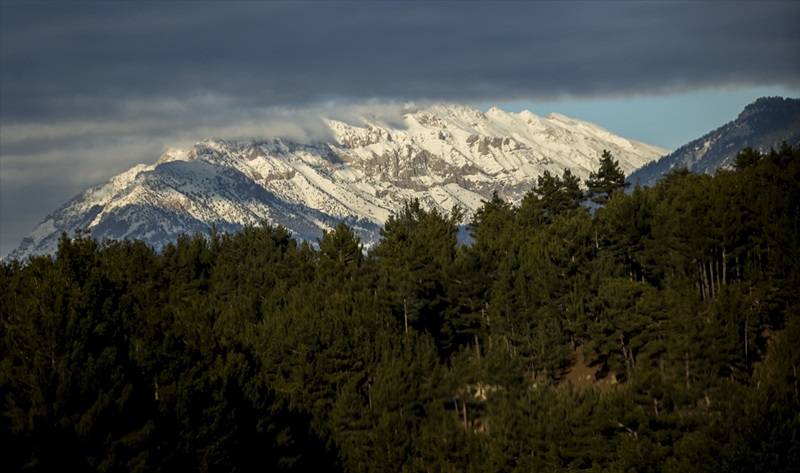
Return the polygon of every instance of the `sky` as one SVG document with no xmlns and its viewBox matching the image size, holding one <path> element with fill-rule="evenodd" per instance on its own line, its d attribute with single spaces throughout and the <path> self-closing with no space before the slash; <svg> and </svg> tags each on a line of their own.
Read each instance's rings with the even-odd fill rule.
<svg viewBox="0 0 800 473">
<path fill-rule="evenodd" d="M 47 214 L 78 193 L 138 163 L 153 163 L 163 151 L 209 138 L 289 138 L 303 141 L 326 137 L 319 115 L 347 119 L 367 112 L 395 120 L 403 103 L 459 102 L 485 109 L 494 104 L 511 111 L 527 109 L 542 115 L 554 112 L 589 120 L 623 136 L 673 149 L 735 118 L 745 105 L 763 95 L 800 97 L 800 2 L 331 2 L 0 2 L 0 256 L 9 253 Z"/>
</svg>

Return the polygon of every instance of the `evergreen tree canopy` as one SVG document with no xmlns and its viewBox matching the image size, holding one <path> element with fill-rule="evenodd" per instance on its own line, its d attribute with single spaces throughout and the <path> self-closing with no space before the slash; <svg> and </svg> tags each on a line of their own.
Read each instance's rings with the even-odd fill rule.
<svg viewBox="0 0 800 473">
<path fill-rule="evenodd" d="M 604 205 L 609 199 L 614 192 L 622 190 L 628 185 L 625 181 L 625 176 L 621 169 L 617 160 L 615 160 L 609 151 L 604 150 L 600 160 L 600 167 L 596 172 L 592 172 L 586 182 L 590 198 L 597 204 Z"/>
<path fill-rule="evenodd" d="M 473 244 L 458 246 L 456 238 L 461 212 L 443 214 L 412 200 L 388 220 L 381 241 L 366 254 L 354 231 L 343 224 L 324 234 L 316 245 L 295 241 L 285 228 L 260 225 L 232 234 L 184 237 L 159 252 L 138 241 L 96 242 L 83 235 L 61 238 L 56 255 L 0 263 L 0 435 L 8 471 L 388 471 L 602 471 L 673 472 L 696 471 L 789 472 L 800 463 L 800 344 L 800 149 L 786 145 L 766 153 L 743 149 L 735 168 L 709 177 L 676 170 L 653 187 L 622 194 L 622 176 L 609 153 L 588 184 L 594 198 L 605 204 L 593 214 L 581 206 L 579 183 L 571 174 L 543 175 L 518 208 L 495 195 L 472 218 Z"/>
</svg>

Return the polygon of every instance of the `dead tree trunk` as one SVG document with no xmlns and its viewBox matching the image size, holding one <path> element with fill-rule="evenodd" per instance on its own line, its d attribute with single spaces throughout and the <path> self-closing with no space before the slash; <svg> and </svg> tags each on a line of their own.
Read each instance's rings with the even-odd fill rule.
<svg viewBox="0 0 800 473">
<path fill-rule="evenodd" d="M 700 275 L 702 292 L 701 296 L 704 301 L 710 298 L 710 290 L 707 279 L 704 264 L 702 261 L 698 263 L 698 268 Z"/>
<path fill-rule="evenodd" d="M 748 352 L 748 333 L 749 317 L 746 317 L 745 321 L 744 332 L 744 343 L 745 363 L 747 364 L 749 359 Z"/>
<path fill-rule="evenodd" d="M 715 288 L 715 283 L 714 279 L 715 279 L 714 271 L 713 256 L 707 265 L 708 277 L 710 282 L 711 288 L 711 297 L 712 299 L 716 296 L 718 288 Z"/>
<path fill-rule="evenodd" d="M 722 254 L 722 284 L 725 285 L 727 284 L 727 273 L 726 256 L 726 252 L 724 248 L 723 247 Z"/>
<path fill-rule="evenodd" d="M 404 331 L 406 335 L 408 332 L 408 316 L 407 299 L 405 298 L 403 299 L 404 317 Z"/>
<path fill-rule="evenodd" d="M 689 389 L 690 387 L 690 381 L 689 360 L 689 356 L 688 352 L 689 351 L 685 352 L 685 380 L 686 388 Z"/>
</svg>

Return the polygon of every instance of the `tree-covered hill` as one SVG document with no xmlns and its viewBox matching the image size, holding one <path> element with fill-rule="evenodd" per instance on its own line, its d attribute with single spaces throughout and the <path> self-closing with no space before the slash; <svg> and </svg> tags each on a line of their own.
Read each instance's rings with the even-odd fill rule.
<svg viewBox="0 0 800 473">
<path fill-rule="evenodd" d="M 324 235 L 317 249 L 294 241 L 284 228 L 250 227 L 236 234 L 181 239 L 158 253 L 141 242 L 99 242 L 62 236 L 56 256 L 0 264 L 0 423 L 6 471 L 390 471 L 492 472 L 497 471 L 792 471 L 800 462 L 800 343 L 800 149 L 786 146 L 764 154 L 747 149 L 739 154 L 735 171 L 719 171 L 715 177 L 680 172 L 626 195 L 610 154 L 603 170 L 591 176 L 592 198 L 605 205 L 592 213 L 580 205 L 586 198 L 573 175 L 543 175 L 518 207 L 496 198 L 486 202 L 470 223 L 475 243 L 462 247 L 455 241 L 462 215 L 427 211 L 413 200 L 385 224 L 382 241 L 367 255 L 352 230 L 343 225 Z M 593 378 L 576 386 L 566 376 L 577 363 Z"/>
</svg>

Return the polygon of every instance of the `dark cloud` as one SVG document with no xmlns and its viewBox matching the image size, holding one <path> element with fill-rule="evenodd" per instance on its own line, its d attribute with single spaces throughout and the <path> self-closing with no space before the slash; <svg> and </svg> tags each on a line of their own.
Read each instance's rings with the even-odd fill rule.
<svg viewBox="0 0 800 473">
<path fill-rule="evenodd" d="M 39 4 L 3 7 L 2 42 L 4 116 L 21 117 L 111 113 L 118 98 L 185 97 L 209 92 L 239 98 L 243 104 L 296 104 L 334 98 L 438 99 L 539 98 L 564 94 L 587 95 L 640 93 L 725 84 L 797 84 L 800 71 L 800 28 L 800 6 L 796 3 L 529 3 L 368 3 L 192 3 L 82 3 Z"/>
<path fill-rule="evenodd" d="M 154 160 L 139 143 L 146 140 L 148 151 L 209 136 L 263 134 L 313 137 L 321 129 L 312 114 L 337 104 L 439 100 L 482 102 L 663 93 L 709 87 L 760 85 L 800 86 L 800 3 L 752 2 L 635 3 L 397 2 L 386 3 L 134 2 L 83 2 L 29 3 L 0 3 L 0 177 L 3 201 L 3 253 L 9 249 L 7 227 L 21 219 L 13 202 L 21 191 L 52 185 L 53 175 L 64 176 L 73 184 L 51 187 L 59 199 L 40 198 L 39 213 L 24 207 L 31 228 L 67 192 L 91 184 L 135 162 Z M 367 105 L 386 112 L 382 104 Z"/>
</svg>

